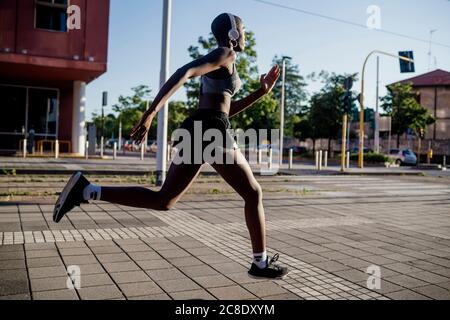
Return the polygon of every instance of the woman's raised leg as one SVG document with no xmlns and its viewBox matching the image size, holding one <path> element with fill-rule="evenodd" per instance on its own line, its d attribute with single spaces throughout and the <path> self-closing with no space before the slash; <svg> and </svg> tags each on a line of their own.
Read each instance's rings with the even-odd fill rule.
<svg viewBox="0 0 450 320">
<path fill-rule="evenodd" d="M 200 164 L 172 164 L 169 169 L 166 180 L 159 191 L 154 191 L 147 188 L 139 187 L 101 187 L 101 196 L 100 200 L 108 202 L 132 207 L 159 210 L 168 210 L 172 208 L 179 199 L 187 190 L 199 173 L 201 168 Z"/>
</svg>

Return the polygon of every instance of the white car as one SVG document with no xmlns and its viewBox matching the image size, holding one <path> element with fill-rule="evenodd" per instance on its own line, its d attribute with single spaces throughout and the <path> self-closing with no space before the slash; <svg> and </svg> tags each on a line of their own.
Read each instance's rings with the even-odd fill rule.
<svg viewBox="0 0 450 320">
<path fill-rule="evenodd" d="M 398 165 L 417 165 L 417 157 L 414 153 L 414 152 L 409 149 L 391 149 L 389 155 L 387 156 L 394 160 L 394 162 Z"/>
</svg>

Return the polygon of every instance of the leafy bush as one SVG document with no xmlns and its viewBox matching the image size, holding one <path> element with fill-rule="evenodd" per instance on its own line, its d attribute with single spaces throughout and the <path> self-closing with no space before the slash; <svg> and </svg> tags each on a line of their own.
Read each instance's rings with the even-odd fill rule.
<svg viewBox="0 0 450 320">
<path fill-rule="evenodd" d="M 390 163 L 392 162 L 392 159 L 388 157 L 383 154 L 371 153 L 369 153 L 364 155 L 364 161 L 368 163 L 381 163 L 383 164 L 387 162 Z M 358 159 L 358 154 L 352 154 L 349 158 L 353 161 L 357 161 Z"/>
</svg>

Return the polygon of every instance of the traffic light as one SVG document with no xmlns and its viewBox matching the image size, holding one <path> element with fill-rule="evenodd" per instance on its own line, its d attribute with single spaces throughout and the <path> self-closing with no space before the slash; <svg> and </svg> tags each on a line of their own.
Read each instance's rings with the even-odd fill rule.
<svg viewBox="0 0 450 320">
<path fill-rule="evenodd" d="M 340 97 L 340 104 L 343 109 L 347 114 L 350 113 L 353 108 L 353 105 L 354 99 L 351 91 L 345 91 Z"/>
<path fill-rule="evenodd" d="M 407 61 L 400 59 L 400 67 L 401 73 L 414 73 L 415 71 L 415 66 L 414 62 Z M 413 51 L 401 51 L 403 52 L 399 52 L 399 56 L 404 57 L 409 59 L 414 60 L 414 56 Z"/>
</svg>

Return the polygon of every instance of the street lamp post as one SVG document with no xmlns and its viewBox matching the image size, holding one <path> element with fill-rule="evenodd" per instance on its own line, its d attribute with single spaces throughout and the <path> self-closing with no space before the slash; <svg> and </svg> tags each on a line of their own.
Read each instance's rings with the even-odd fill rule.
<svg viewBox="0 0 450 320">
<path fill-rule="evenodd" d="M 280 157 L 279 161 L 281 167 L 283 163 L 283 159 L 284 137 L 285 115 L 285 91 L 286 69 L 286 60 L 291 60 L 292 58 L 287 56 L 283 56 L 282 59 L 282 85 L 281 100 L 280 121 L 280 149 L 279 153 Z"/>
<path fill-rule="evenodd" d="M 168 102 L 166 102 L 163 108 L 158 112 L 158 123 L 157 136 L 158 146 L 157 159 L 156 182 L 156 186 L 162 186 L 166 178 L 167 164 L 167 148 L 168 126 Z M 169 74 L 170 43 L 171 23 L 172 0 L 164 0 L 163 13 L 163 25 L 162 44 L 161 67 L 160 88 L 167 82 Z"/>
<path fill-rule="evenodd" d="M 374 54 L 381 54 L 399 59 L 407 62 L 414 63 L 414 60 L 409 58 L 393 54 L 378 50 L 373 50 L 375 51 L 370 52 L 366 58 L 363 65 L 361 80 L 361 86 L 360 103 L 361 107 L 360 118 L 360 123 L 359 146 L 359 153 L 358 162 L 359 168 L 364 169 L 364 146 L 365 130 L 364 126 L 365 122 L 364 115 L 364 105 L 365 75 L 365 71 L 367 63 L 370 57 Z"/>
</svg>

